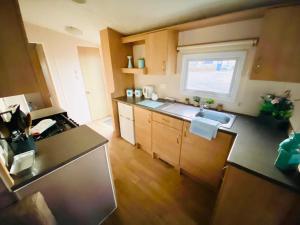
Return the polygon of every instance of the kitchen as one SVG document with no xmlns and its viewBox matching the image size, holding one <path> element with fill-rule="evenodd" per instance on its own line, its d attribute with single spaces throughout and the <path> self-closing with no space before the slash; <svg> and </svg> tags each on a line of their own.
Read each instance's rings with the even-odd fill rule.
<svg viewBox="0 0 300 225">
<path fill-rule="evenodd" d="M 169 26 L 131 35 L 125 35 L 111 28 L 100 29 L 100 51 L 102 58 L 103 72 L 108 98 L 107 102 L 111 109 L 114 132 L 105 148 L 109 156 L 103 164 L 112 176 L 105 180 L 107 186 L 110 190 L 111 215 L 105 218 L 104 224 L 228 224 L 299 224 L 299 187 L 299 100 L 300 96 L 299 75 L 299 50 L 297 42 L 300 33 L 298 12 L 300 7 L 294 3 L 284 5 L 271 5 L 233 12 Z M 40 141 L 53 140 L 81 129 L 83 133 L 80 138 L 74 138 L 87 149 L 91 149 L 84 142 L 84 132 L 88 133 L 98 147 L 96 134 L 83 124 L 70 130 Z M 60 213 L 48 191 L 38 187 L 34 191 L 41 191 L 55 217 L 60 221 L 69 220 Z M 94 215 L 97 209 L 86 210 L 85 216 Z M 96 188 L 99 175 L 91 173 L 91 177 L 95 182 Z M 282 104 L 286 107 L 282 111 L 275 107 Z M 24 195 L 17 193 L 18 199 L 22 199 Z M 1 92 L 1 97 L 10 96 Z M 105 147 L 107 142 L 99 137 L 102 141 Z M 93 205 L 92 196 L 88 202 Z M 80 183 L 81 179 L 73 179 Z M 72 144 L 66 140 L 66 144 Z"/>
</svg>

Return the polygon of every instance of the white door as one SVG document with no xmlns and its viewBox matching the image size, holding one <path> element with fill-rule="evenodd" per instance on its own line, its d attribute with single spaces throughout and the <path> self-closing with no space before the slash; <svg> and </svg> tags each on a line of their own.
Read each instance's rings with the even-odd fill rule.
<svg viewBox="0 0 300 225">
<path fill-rule="evenodd" d="M 107 101 L 106 90 L 104 83 L 104 78 L 101 72 L 101 61 L 99 50 L 98 48 L 86 47 L 78 47 L 78 49 L 80 64 L 85 85 L 85 90 L 89 105 L 90 112 L 92 120 L 97 120 L 109 116 L 109 110 Z"/>
</svg>

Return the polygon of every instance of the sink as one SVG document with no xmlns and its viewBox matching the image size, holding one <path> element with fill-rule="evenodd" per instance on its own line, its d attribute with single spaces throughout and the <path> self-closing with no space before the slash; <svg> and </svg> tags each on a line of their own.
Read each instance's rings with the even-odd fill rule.
<svg viewBox="0 0 300 225">
<path fill-rule="evenodd" d="M 220 122 L 222 124 L 219 126 L 226 128 L 231 128 L 236 116 L 232 114 L 221 112 L 216 111 L 207 109 L 202 109 L 204 110 L 200 111 L 199 107 L 196 107 L 188 105 L 177 103 L 167 103 L 158 108 L 158 109 L 165 112 L 182 117 L 184 117 L 188 119 L 191 119 L 196 116 L 197 117 L 202 117 Z"/>
<path fill-rule="evenodd" d="M 159 109 L 163 111 L 171 114 L 180 116 L 181 117 L 193 118 L 199 111 L 199 107 L 196 107 L 182 104 L 178 103 L 166 103 L 166 104 L 159 108 Z"/>
<path fill-rule="evenodd" d="M 198 112 L 195 116 L 197 117 L 201 117 L 212 120 L 220 122 L 222 127 L 229 128 L 231 127 L 235 119 L 235 115 L 234 115 L 227 113 L 219 112 L 211 110 L 205 109 L 201 110 L 203 111 Z"/>
</svg>

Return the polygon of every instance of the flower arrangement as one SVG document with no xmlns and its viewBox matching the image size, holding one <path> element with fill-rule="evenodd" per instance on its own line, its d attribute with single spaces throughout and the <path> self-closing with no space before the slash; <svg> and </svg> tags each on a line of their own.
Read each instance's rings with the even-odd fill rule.
<svg viewBox="0 0 300 225">
<path fill-rule="evenodd" d="M 291 91 L 287 90 L 280 96 L 278 96 L 274 94 L 268 94 L 264 96 L 262 96 L 263 101 L 260 107 L 260 114 L 263 115 L 268 115 L 273 117 L 278 120 L 287 120 L 291 117 L 293 112 L 294 106 L 293 102 L 290 100 L 291 96 Z"/>
</svg>

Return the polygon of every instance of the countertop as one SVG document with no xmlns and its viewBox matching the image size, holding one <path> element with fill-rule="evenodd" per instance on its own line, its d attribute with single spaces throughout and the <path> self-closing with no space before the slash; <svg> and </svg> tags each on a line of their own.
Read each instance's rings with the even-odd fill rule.
<svg viewBox="0 0 300 225">
<path fill-rule="evenodd" d="M 258 121 L 256 117 L 231 113 L 236 115 L 235 121 L 230 129 L 220 127 L 219 130 L 223 132 L 228 132 L 235 135 L 235 139 L 226 162 L 270 181 L 283 186 L 300 193 L 300 174 L 296 172 L 290 173 L 284 173 L 274 166 L 274 162 L 278 155 L 277 151 L 279 143 L 283 140 L 287 138 L 287 134 L 282 131 L 271 129 L 264 124 Z M 140 101 L 145 99 L 133 98 L 129 98 L 123 97 L 116 98 L 113 100 L 135 105 Z M 177 116 L 177 115 L 167 113 L 161 110 L 138 105 L 140 107 L 172 116 L 187 121 L 191 121 L 191 118 Z"/>
<path fill-rule="evenodd" d="M 36 142 L 37 149 L 35 161 L 32 172 L 20 177 L 16 176 L 13 176 L 15 183 L 12 189 L 13 191 L 18 189 L 27 184 L 60 167 L 86 154 L 94 149 L 107 143 L 109 141 L 88 127 L 84 125 L 69 130 L 54 136 L 44 139 L 40 141 Z"/>
</svg>

